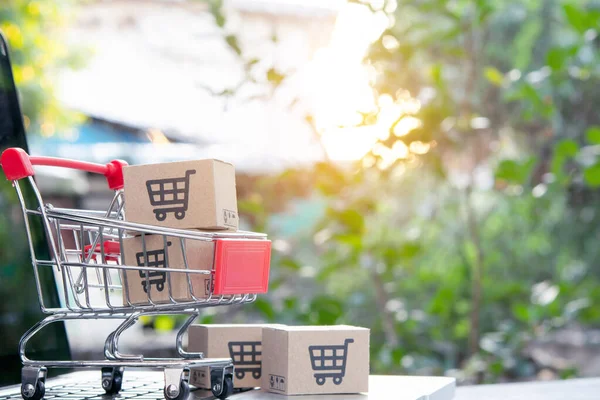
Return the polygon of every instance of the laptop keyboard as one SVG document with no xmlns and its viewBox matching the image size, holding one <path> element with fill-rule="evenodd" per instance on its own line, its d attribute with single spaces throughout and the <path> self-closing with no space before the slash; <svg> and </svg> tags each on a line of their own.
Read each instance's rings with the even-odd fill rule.
<svg viewBox="0 0 600 400">
<path fill-rule="evenodd" d="M 93 380 L 71 381 L 69 383 L 61 382 L 54 384 L 50 381 L 46 387 L 44 399 L 79 399 L 84 400 L 99 399 L 108 400 L 111 396 L 106 395 L 101 386 L 99 375 L 98 378 Z M 122 388 L 118 395 L 113 396 L 112 398 L 119 399 L 160 400 L 164 400 L 163 388 L 164 386 L 164 381 L 160 379 L 156 380 L 156 375 L 147 377 L 142 376 L 138 376 L 128 381 L 126 373 Z M 7 396 L 0 396 L 0 400 L 22 400 L 21 394 L 18 392 Z"/>
</svg>

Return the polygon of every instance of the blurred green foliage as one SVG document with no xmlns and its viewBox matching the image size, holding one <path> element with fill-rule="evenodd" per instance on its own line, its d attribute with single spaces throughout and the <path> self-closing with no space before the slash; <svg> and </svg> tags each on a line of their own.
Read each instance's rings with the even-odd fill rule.
<svg viewBox="0 0 600 400">
<path fill-rule="evenodd" d="M 55 84 L 59 71 L 65 67 L 76 68 L 83 66 L 89 52 L 66 45 L 61 33 L 70 19 L 74 2 L 70 0 L 56 1 L 4 0 L 0 7 L 0 29 L 8 41 L 10 49 L 14 77 L 21 97 L 21 104 L 25 124 L 28 131 L 50 136 L 62 129 L 82 121 L 82 115 L 63 109 L 57 99 L 55 93 Z"/>
<path fill-rule="evenodd" d="M 482 0 L 416 0 L 378 1 L 352 0 L 387 18 L 388 26 L 363 60 L 375 73 L 373 96 L 401 106 L 384 137 L 362 161 L 347 167 L 325 162 L 309 170 L 297 170 L 261 180 L 239 206 L 256 228 L 265 230 L 276 240 L 270 294 L 259 298 L 254 307 L 266 320 L 284 323 L 362 325 L 372 328 L 372 373 L 454 374 L 469 382 L 533 379 L 545 367 L 566 379 L 578 372 L 569 366 L 540 365 L 526 350 L 531 343 L 557 329 L 573 325 L 593 327 L 600 323 L 599 249 L 600 123 L 595 107 L 600 73 L 600 2 L 569 0 L 516 0 L 497 2 Z M 288 235 L 278 230 L 272 214 L 292 211 L 299 196 L 324 205 L 322 216 L 313 228 Z M 377 124 L 382 108 L 361 111 L 364 125 Z M 406 117 L 419 121 L 402 130 Z M 278 75 L 277 84 L 286 78 Z"/>
</svg>

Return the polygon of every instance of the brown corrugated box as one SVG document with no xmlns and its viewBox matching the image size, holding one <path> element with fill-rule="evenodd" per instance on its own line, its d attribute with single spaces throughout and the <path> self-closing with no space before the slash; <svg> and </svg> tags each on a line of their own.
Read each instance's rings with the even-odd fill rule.
<svg viewBox="0 0 600 400">
<path fill-rule="evenodd" d="M 222 161 L 209 159 L 202 160 L 155 164 L 128 166 L 123 169 L 125 204 L 125 214 L 128 221 L 132 222 L 183 229 L 195 228 L 204 229 L 223 229 L 238 230 L 238 215 L 235 178 L 235 171 L 233 165 Z"/>
<path fill-rule="evenodd" d="M 175 300 L 186 301 L 193 299 L 190 293 L 186 273 L 179 273 L 175 272 L 167 273 L 132 270 L 125 270 L 123 280 L 123 302 L 127 305 L 127 293 L 132 304 L 143 304 L 148 303 L 148 287 L 151 295 L 152 302 L 157 303 L 169 302 L 169 278 L 171 289 L 171 295 Z M 185 269 L 184 259 L 180 239 L 175 237 L 167 237 L 166 244 L 167 253 L 165 258 L 165 235 L 146 235 L 123 239 L 123 265 L 142 266 L 165 268 L 165 259 L 167 258 L 169 268 L 180 269 Z M 212 270 L 214 254 L 214 242 L 184 239 L 187 261 L 190 270 Z M 193 295 L 198 298 L 205 298 L 208 294 L 208 287 L 210 283 L 210 274 L 189 274 L 192 285 Z M 145 237 L 146 253 L 144 257 L 142 237 Z"/>
<path fill-rule="evenodd" d="M 358 327 L 342 325 L 338 326 L 288 326 L 263 328 L 262 388 L 271 392 L 289 395 L 314 394 L 343 394 L 368 392 L 369 360 L 369 329 Z"/>
<path fill-rule="evenodd" d="M 209 325 L 193 325 L 189 328 L 188 345 L 188 351 L 204 353 L 205 357 L 218 358 L 232 358 L 235 367 L 234 388 L 251 388 L 260 386 L 262 371 L 261 367 L 262 361 L 262 332 L 264 327 L 275 327 L 284 325 L 270 324 L 213 324 Z M 195 386 L 210 389 L 210 375 L 209 368 L 202 368 L 193 368 L 190 377 L 190 383 Z"/>
</svg>

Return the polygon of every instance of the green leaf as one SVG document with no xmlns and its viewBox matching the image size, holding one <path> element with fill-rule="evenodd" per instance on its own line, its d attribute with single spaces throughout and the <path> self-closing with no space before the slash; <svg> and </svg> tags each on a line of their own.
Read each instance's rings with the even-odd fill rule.
<svg viewBox="0 0 600 400">
<path fill-rule="evenodd" d="M 261 298 L 259 298 L 255 301 L 254 306 L 270 321 L 271 321 L 275 319 L 276 313 L 271 303 Z"/>
<path fill-rule="evenodd" d="M 268 81 L 272 83 L 276 86 L 280 85 L 286 77 L 285 75 L 279 72 L 273 68 L 270 68 L 267 72 L 266 76 Z"/>
<path fill-rule="evenodd" d="M 536 161 L 533 157 L 525 161 L 521 162 L 513 160 L 505 160 L 501 161 L 497 168 L 495 173 L 496 179 L 503 180 L 515 184 L 525 184 L 529 178 Z"/>
<path fill-rule="evenodd" d="M 514 67 L 520 70 L 527 70 L 531 60 L 532 54 L 532 49 L 538 38 L 542 28 L 542 25 L 539 19 L 534 19 L 522 25 L 521 29 L 514 40 L 515 52 Z"/>
<path fill-rule="evenodd" d="M 444 314 L 450 312 L 451 310 L 448 306 L 448 304 L 452 304 L 455 298 L 455 292 L 453 288 L 448 287 L 444 287 L 439 289 L 429 304 L 429 308 L 428 311 L 433 314 Z"/>
<path fill-rule="evenodd" d="M 360 250 L 362 247 L 362 237 L 361 235 L 353 234 L 337 234 L 333 236 L 333 239 L 341 243 L 348 245 L 357 250 Z"/>
<path fill-rule="evenodd" d="M 444 86 L 442 71 L 442 64 L 438 63 L 436 64 L 431 65 L 429 72 L 429 74 L 432 80 L 436 87 L 441 88 L 445 87 Z"/>
<path fill-rule="evenodd" d="M 548 65 L 552 69 L 556 71 L 562 69 L 565 63 L 566 59 L 566 55 L 561 49 L 557 48 L 552 48 L 554 49 L 549 50 L 546 57 L 546 61 Z"/>
<path fill-rule="evenodd" d="M 233 35 L 227 35 L 225 38 L 226 42 L 229 46 L 238 56 L 242 54 L 242 51 L 239 45 L 237 37 Z"/>
<path fill-rule="evenodd" d="M 577 153 L 579 149 L 578 144 L 574 140 L 570 139 L 562 139 L 555 147 L 555 153 L 560 156 L 565 157 L 574 157 Z"/>
<path fill-rule="evenodd" d="M 584 179 L 587 184 L 592 187 L 600 187 L 600 163 L 596 163 L 590 167 L 586 168 L 583 175 L 584 175 Z"/>
<path fill-rule="evenodd" d="M 562 7 L 568 22 L 578 33 L 583 34 L 588 28 L 585 12 L 572 4 L 566 4 Z"/>
<path fill-rule="evenodd" d="M 591 126 L 586 132 L 586 137 L 589 142 L 593 144 L 600 144 L 600 127 L 596 126 Z"/>
<path fill-rule="evenodd" d="M 392 350 L 392 359 L 396 365 L 400 365 L 402 359 L 405 354 L 404 350 L 401 348 L 399 347 Z"/>
<path fill-rule="evenodd" d="M 565 139 L 555 144 L 554 151 L 551 163 L 551 171 L 560 182 L 564 183 L 568 182 L 569 178 L 563 170 L 565 163 L 571 158 L 577 155 L 579 147 L 575 141 L 571 139 Z"/>
<path fill-rule="evenodd" d="M 462 318 L 457 321 L 454 325 L 453 330 L 453 334 L 455 338 L 459 339 L 463 339 L 468 337 L 470 330 L 470 322 L 467 318 Z"/>
<path fill-rule="evenodd" d="M 401 245 L 398 254 L 401 257 L 405 259 L 409 259 L 413 258 L 421 252 L 422 248 L 422 247 L 419 243 L 415 242 L 411 242 L 409 243 L 405 243 Z"/>
<path fill-rule="evenodd" d="M 488 81 L 496 86 L 502 86 L 504 81 L 504 76 L 499 70 L 494 67 L 489 66 L 484 69 L 484 74 L 486 78 Z"/>
<path fill-rule="evenodd" d="M 332 219 L 333 218 L 346 227 L 350 233 L 359 234 L 363 232 L 364 228 L 364 217 L 357 211 L 353 209 L 347 209 L 342 211 L 338 211 L 331 209 L 327 211 L 329 215 Z"/>
<path fill-rule="evenodd" d="M 156 330 L 163 331 L 170 331 L 174 329 L 175 325 L 175 318 L 174 316 L 164 315 L 160 315 L 155 318 L 154 322 L 154 326 Z"/>
<path fill-rule="evenodd" d="M 198 324 L 211 324 L 215 323 L 215 319 L 214 315 L 201 315 L 197 321 Z"/>
<path fill-rule="evenodd" d="M 261 60 L 257 58 L 253 58 L 249 60 L 245 64 L 247 68 L 251 67 L 259 63 L 260 61 Z"/>
<path fill-rule="evenodd" d="M 530 311 L 527 305 L 523 303 L 517 303 L 512 306 L 512 311 L 515 317 L 519 320 L 523 322 L 529 322 L 531 317 L 530 312 Z"/>
<path fill-rule="evenodd" d="M 311 316 L 311 323 L 318 325 L 333 325 L 337 323 L 339 318 L 343 315 L 344 311 L 343 304 L 338 300 L 332 297 L 326 296 L 317 296 L 310 302 Z"/>
<path fill-rule="evenodd" d="M 512 160 L 502 160 L 496 170 L 496 178 L 499 179 L 505 180 L 509 182 L 513 182 L 515 181 L 520 183 L 519 166 L 517 162 Z"/>
<path fill-rule="evenodd" d="M 294 271 L 297 271 L 301 269 L 301 265 L 295 260 L 291 258 L 282 258 L 279 264 L 280 266 L 281 267 L 287 268 Z"/>
<path fill-rule="evenodd" d="M 221 0 L 210 0 L 208 1 L 209 5 L 209 11 L 213 16 L 218 27 L 223 28 L 225 25 L 226 21 L 225 16 L 222 9 L 223 5 L 223 1 Z"/>
</svg>

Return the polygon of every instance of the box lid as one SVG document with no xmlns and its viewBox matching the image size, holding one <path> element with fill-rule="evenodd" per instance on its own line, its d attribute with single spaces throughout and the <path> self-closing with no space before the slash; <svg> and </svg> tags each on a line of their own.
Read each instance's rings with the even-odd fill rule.
<svg viewBox="0 0 600 400">
<path fill-rule="evenodd" d="M 258 323 L 256 324 L 195 324 L 190 326 L 193 327 L 216 328 L 241 328 L 264 327 L 282 327 L 285 325 L 280 324 Z"/>
<path fill-rule="evenodd" d="M 314 332 L 329 331 L 343 331 L 354 330 L 367 331 L 371 330 L 368 328 L 346 325 L 333 325 L 311 326 L 295 326 L 283 325 L 279 326 L 269 327 L 269 329 L 273 329 L 285 331 L 290 332 L 301 332 L 305 331 L 309 332 L 314 331 Z"/>
</svg>

